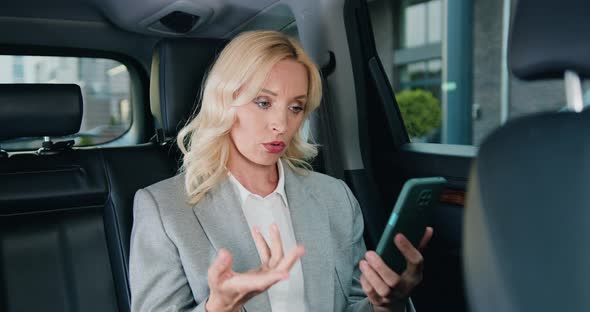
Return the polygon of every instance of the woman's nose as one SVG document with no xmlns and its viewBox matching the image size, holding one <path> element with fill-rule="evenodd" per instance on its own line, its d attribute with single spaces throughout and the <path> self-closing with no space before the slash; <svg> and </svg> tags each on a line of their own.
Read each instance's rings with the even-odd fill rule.
<svg viewBox="0 0 590 312">
<path fill-rule="evenodd" d="M 276 132 L 281 133 L 285 132 L 287 125 L 287 113 L 278 110 L 273 114 L 272 115 L 270 124 L 272 131 Z"/>
</svg>

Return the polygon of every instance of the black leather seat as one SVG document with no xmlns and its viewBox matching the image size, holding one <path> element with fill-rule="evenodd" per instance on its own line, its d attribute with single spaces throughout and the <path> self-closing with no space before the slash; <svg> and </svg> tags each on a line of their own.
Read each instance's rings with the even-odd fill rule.
<svg viewBox="0 0 590 312">
<path fill-rule="evenodd" d="M 130 299 L 128 280 L 129 247 L 133 218 L 132 214 L 134 194 L 137 190 L 174 175 L 180 166 L 181 154 L 175 143 L 175 136 L 189 118 L 200 92 L 201 82 L 218 52 L 226 42 L 222 40 L 208 39 L 165 39 L 157 44 L 152 61 L 150 88 L 150 108 L 156 124 L 157 135 L 151 142 L 135 146 L 114 148 L 100 148 L 104 161 L 104 166 L 110 191 L 105 213 L 105 223 L 110 249 L 110 253 L 117 282 L 120 297 L 121 305 L 129 307 Z"/>
<path fill-rule="evenodd" d="M 176 162 L 163 147 L 153 143 L 133 147 L 113 148 L 66 149 L 59 151 L 46 151 L 42 154 L 30 153 L 15 154 L 8 158 L 0 159 L 0 244 L 0 311 L 26 311 L 39 310 L 62 311 L 129 311 L 130 299 L 127 277 L 128 250 L 132 219 L 133 196 L 136 190 L 171 176 L 177 171 Z M 0 106 L 4 112 L 0 126 L 0 136 L 5 138 L 70 135 L 79 131 L 82 113 L 81 96 L 79 86 L 47 85 L 0 85 Z"/>
<path fill-rule="evenodd" d="M 129 245 L 133 219 L 132 215 L 134 194 L 139 189 L 172 176 L 176 173 L 177 169 L 176 157 L 169 150 L 168 146 L 160 146 L 154 143 L 149 143 L 140 145 L 127 147 L 97 149 L 95 150 L 101 157 L 103 172 L 109 192 L 104 205 L 104 219 L 105 233 L 109 248 L 109 254 L 113 273 L 116 283 L 119 305 L 128 311 L 130 307 L 130 294 L 128 280 Z"/>
<path fill-rule="evenodd" d="M 110 201 L 113 207 L 115 226 L 120 236 L 113 240 L 121 240 L 125 265 L 128 263 L 129 242 L 132 224 L 132 210 L 134 193 L 139 189 L 171 176 L 176 173 L 180 165 L 181 154 L 176 145 L 175 138 L 190 116 L 200 92 L 201 82 L 218 52 L 226 42 L 222 40 L 207 39 L 179 40 L 164 39 L 157 44 L 152 63 L 150 90 L 150 108 L 156 124 L 157 135 L 151 142 L 137 146 L 101 149 L 104 156 L 105 168 L 112 191 Z"/>
<path fill-rule="evenodd" d="M 0 157 L 0 311 L 130 311 L 130 295 L 128 281 L 128 266 L 129 244 L 132 222 L 133 198 L 136 190 L 172 176 L 177 172 L 179 155 L 173 140 L 178 130 L 183 126 L 191 112 L 203 77 L 224 41 L 200 40 L 163 40 L 157 47 L 153 62 L 151 92 L 152 112 L 162 135 L 153 142 L 128 147 L 67 149 L 54 154 L 38 155 L 34 153 L 15 154 L 8 157 Z M 0 85 L 0 138 L 59 136 L 73 134 L 79 131 L 82 113 L 81 94 L 78 86 L 46 85 Z"/>
<path fill-rule="evenodd" d="M 108 194 L 108 186 L 104 177 L 104 171 L 99 154 L 86 150 L 67 150 L 52 154 L 19 154 L 0 160 L 0 311 L 119 311 L 103 223 L 103 210 Z M 36 136 L 57 136 L 78 133 L 82 116 L 81 93 L 79 87 L 74 85 L 1 85 L 0 90 L 0 137 L 9 138 Z"/>
<path fill-rule="evenodd" d="M 490 135 L 481 146 L 478 157 L 472 168 L 467 198 L 464 234 L 464 265 L 469 303 L 472 311 L 590 311 L 589 278 L 590 249 L 587 242 L 590 230 L 590 110 L 579 113 L 544 113 L 513 120 Z M 514 74 L 521 79 L 534 80 L 563 77 L 566 70 L 574 72 L 584 79 L 590 77 L 590 44 L 585 38 L 590 22 L 586 15 L 590 8 L 590 3 L 582 0 L 519 0 L 517 4 L 511 28 L 510 65 Z"/>
</svg>

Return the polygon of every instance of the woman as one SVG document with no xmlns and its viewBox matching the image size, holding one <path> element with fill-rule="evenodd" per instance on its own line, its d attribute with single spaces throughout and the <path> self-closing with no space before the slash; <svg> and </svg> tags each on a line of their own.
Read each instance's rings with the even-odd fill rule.
<svg viewBox="0 0 590 312">
<path fill-rule="evenodd" d="M 250 311 L 403 311 L 409 293 L 421 280 L 422 255 L 402 236 L 396 237 L 396 243 L 408 260 L 408 269 L 400 276 L 388 268 L 375 252 L 366 252 L 363 240 L 363 222 L 358 203 L 344 182 L 307 170 L 305 161 L 317 155 L 316 147 L 304 141 L 299 131 L 303 121 L 321 102 L 321 82 L 318 70 L 297 42 L 277 31 L 246 32 L 232 40 L 220 54 L 205 83 L 200 112 L 179 132 L 178 143 L 185 157 L 181 174 L 136 192 L 134 208 L 134 224 L 131 238 L 130 279 L 133 311 L 239 311 L 243 308 Z M 422 241 L 424 246 L 433 233 L 430 228 Z"/>
</svg>

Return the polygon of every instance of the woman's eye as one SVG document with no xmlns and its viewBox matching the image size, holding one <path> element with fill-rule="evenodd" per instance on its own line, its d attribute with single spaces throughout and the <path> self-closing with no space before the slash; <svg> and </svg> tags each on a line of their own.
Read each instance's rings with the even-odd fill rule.
<svg viewBox="0 0 590 312">
<path fill-rule="evenodd" d="M 270 106 L 270 102 L 268 101 L 255 99 L 254 102 L 257 106 L 263 109 L 268 109 Z"/>
<path fill-rule="evenodd" d="M 292 106 L 291 109 L 294 113 L 298 113 L 303 111 L 305 109 L 301 106 Z"/>
</svg>

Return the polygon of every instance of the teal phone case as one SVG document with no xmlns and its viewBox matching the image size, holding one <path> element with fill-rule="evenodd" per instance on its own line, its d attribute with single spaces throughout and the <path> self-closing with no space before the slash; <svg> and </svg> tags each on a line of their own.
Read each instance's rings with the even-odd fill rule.
<svg viewBox="0 0 590 312">
<path fill-rule="evenodd" d="M 416 178 L 408 180 L 404 185 L 397 200 L 378 244 L 376 252 L 381 256 L 391 269 L 400 274 L 406 269 L 406 262 L 405 258 L 394 243 L 394 238 L 397 233 L 402 233 L 417 248 L 428 224 L 434 207 L 439 201 L 440 194 L 447 181 L 442 177 L 431 177 L 427 178 Z"/>
</svg>

